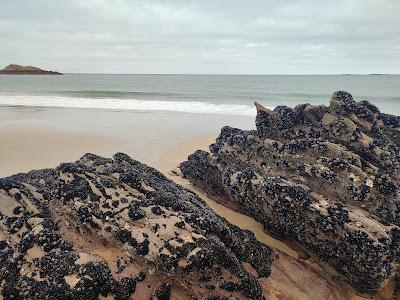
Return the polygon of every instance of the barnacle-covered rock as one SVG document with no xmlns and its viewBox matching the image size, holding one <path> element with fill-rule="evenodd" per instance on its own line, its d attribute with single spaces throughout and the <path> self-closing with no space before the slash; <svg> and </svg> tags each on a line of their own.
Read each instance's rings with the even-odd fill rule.
<svg viewBox="0 0 400 300">
<path fill-rule="evenodd" d="M 356 102 L 348 92 L 335 92 L 329 106 L 298 105 L 294 109 L 280 105 L 272 111 L 257 103 L 256 130 L 242 130 L 229 127 L 222 128 L 220 136 L 210 147 L 210 152 L 198 151 L 189 156 L 180 166 L 183 175 L 221 203 L 239 210 L 262 223 L 267 230 L 304 248 L 321 262 L 332 275 L 361 293 L 374 294 L 386 278 L 393 276 L 396 264 L 399 260 L 400 242 L 399 230 L 400 218 L 399 175 L 400 167 L 399 144 L 400 122 L 398 117 L 380 113 L 378 108 L 366 101 Z"/>
<path fill-rule="evenodd" d="M 269 277 L 272 249 L 257 241 L 252 233 L 239 229 L 217 215 L 198 196 L 174 183 L 156 170 L 130 158 L 119 152 L 111 160 L 88 153 L 76 162 L 63 164 L 56 168 L 36 171 L 0 179 L 0 298 L 9 299 L 97 299 L 101 296 L 119 299 L 172 299 L 177 295 L 191 299 L 211 297 L 230 297 L 264 299 L 262 288 L 257 278 Z M 244 265 L 256 270 L 257 275 L 250 273 Z"/>
</svg>

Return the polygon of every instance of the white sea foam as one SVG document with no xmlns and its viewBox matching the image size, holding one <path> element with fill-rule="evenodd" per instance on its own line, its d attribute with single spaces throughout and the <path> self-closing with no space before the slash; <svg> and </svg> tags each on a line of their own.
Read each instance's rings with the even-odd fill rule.
<svg viewBox="0 0 400 300">
<path fill-rule="evenodd" d="M 163 111 L 188 113 L 207 114 L 254 116 L 256 114 L 256 110 L 254 106 L 238 104 L 219 104 L 206 102 L 192 101 L 155 100 L 120 99 L 116 98 L 88 98 L 76 97 L 54 96 L 13 95 L 0 95 L 0 105 L 11 106 L 24 106 L 47 107 L 80 108 L 92 108 L 103 109 L 126 110 L 149 111 Z"/>
</svg>

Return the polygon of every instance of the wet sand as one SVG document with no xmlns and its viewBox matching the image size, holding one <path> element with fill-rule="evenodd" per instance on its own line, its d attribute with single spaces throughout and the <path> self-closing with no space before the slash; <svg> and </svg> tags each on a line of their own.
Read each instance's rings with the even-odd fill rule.
<svg viewBox="0 0 400 300">
<path fill-rule="evenodd" d="M 199 136 L 209 132 L 217 132 L 225 125 L 244 128 L 254 128 L 254 117 L 247 117 L 192 114 L 157 112 L 143 112 L 87 109 L 72 109 L 21 107 L 8 107 L 0 106 L 0 177 L 8 176 L 17 173 L 39 168 L 53 167 L 62 162 L 75 161 L 89 151 L 104 156 L 110 156 L 117 152 L 123 152 L 140 161 L 154 166 L 156 162 L 161 160 L 165 152 L 188 139 Z"/>
</svg>

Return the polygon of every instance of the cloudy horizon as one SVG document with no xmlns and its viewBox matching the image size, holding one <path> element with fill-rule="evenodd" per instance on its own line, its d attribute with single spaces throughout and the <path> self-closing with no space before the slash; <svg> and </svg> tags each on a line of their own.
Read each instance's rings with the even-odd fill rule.
<svg viewBox="0 0 400 300">
<path fill-rule="evenodd" d="M 308 1 L 190 1 L 172 0 L 168 1 L 84 0 L 60 1 L 44 0 L 2 0 L 0 7 L 0 68 L 12 63 L 37 66 L 66 73 L 171 74 L 337 74 L 400 73 L 400 19 L 398 15 L 400 0 L 339 0 L 334 2 L 312 0 Z"/>
</svg>

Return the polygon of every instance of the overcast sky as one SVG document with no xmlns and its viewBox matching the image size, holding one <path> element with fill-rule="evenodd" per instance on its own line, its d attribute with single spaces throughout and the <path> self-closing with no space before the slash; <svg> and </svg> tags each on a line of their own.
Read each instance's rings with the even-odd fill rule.
<svg viewBox="0 0 400 300">
<path fill-rule="evenodd" d="M 185 1 L 175 0 L 164 1 L 104 0 L 0 0 L 0 67 L 13 63 L 36 66 L 66 72 L 107 73 L 195 73 L 240 74 L 316 74 L 349 73 L 400 73 L 400 0 L 311 0 L 307 1 L 269 0 L 228 0 L 224 1 L 212 0 Z"/>
</svg>

